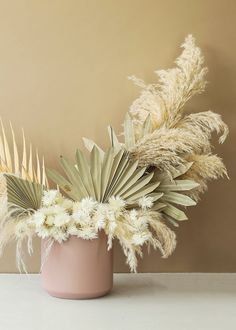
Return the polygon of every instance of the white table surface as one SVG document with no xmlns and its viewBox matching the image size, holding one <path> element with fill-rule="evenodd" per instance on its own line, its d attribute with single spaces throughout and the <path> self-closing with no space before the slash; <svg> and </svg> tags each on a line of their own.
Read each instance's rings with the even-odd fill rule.
<svg viewBox="0 0 236 330">
<path fill-rule="evenodd" d="M 168 330 L 236 330 L 236 274 L 119 274 L 115 275 L 113 292 L 109 295 L 100 299 L 88 300 L 65 300 L 51 297 L 40 288 L 40 280 L 39 275 L 24 275 L 0 274 L 0 330 L 78 330 L 117 330 L 140 330 L 149 330 L 153 329 Z"/>
</svg>

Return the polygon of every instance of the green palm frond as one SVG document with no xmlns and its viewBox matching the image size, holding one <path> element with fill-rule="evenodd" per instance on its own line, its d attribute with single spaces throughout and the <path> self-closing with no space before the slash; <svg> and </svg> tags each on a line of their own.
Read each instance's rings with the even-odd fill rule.
<svg viewBox="0 0 236 330">
<path fill-rule="evenodd" d="M 177 179 L 190 168 L 192 164 L 187 162 L 187 164 L 175 169 L 175 173 L 172 174 L 175 179 L 170 179 L 168 175 L 160 174 L 156 170 L 154 176 L 155 180 L 159 180 L 161 184 L 157 187 L 156 191 L 163 194 L 163 195 L 158 202 L 163 204 L 162 211 L 165 216 L 165 218 L 173 224 L 177 226 L 177 223 L 174 221 L 183 221 L 188 219 L 184 211 L 178 208 L 181 207 L 193 206 L 197 204 L 194 200 L 187 195 L 188 191 L 197 188 L 199 184 L 192 180 Z"/>
<path fill-rule="evenodd" d="M 29 181 L 9 174 L 5 174 L 4 176 L 6 180 L 7 193 L 7 197 L 8 203 L 18 207 L 19 208 L 26 210 L 36 210 L 40 208 L 42 199 L 43 186 L 40 184 Z"/>
<path fill-rule="evenodd" d="M 60 163 L 65 173 L 66 178 L 61 175 L 55 170 L 47 170 L 48 176 L 71 198 L 78 201 L 86 197 L 92 197 L 99 202 L 107 202 L 111 196 L 118 196 L 124 199 L 129 203 L 135 203 L 142 196 L 150 194 L 157 188 L 160 183 L 158 182 L 151 182 L 154 173 L 145 174 L 145 168 L 138 168 L 138 162 L 134 162 L 130 160 L 128 154 L 121 148 L 117 153 L 114 147 L 109 148 L 104 154 L 103 158 L 99 149 L 94 145 L 89 157 L 88 161 L 83 152 L 78 149 L 76 153 L 76 164 L 72 163 L 63 157 L 60 158 Z"/>
</svg>

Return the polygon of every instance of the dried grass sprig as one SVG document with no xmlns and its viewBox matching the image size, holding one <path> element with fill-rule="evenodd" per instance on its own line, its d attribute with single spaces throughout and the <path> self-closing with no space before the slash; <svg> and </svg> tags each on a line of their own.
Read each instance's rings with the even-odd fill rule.
<svg viewBox="0 0 236 330">
<path fill-rule="evenodd" d="M 167 258 L 168 257 L 172 254 L 175 249 L 176 245 L 176 236 L 174 232 L 163 222 L 163 215 L 159 212 L 149 212 L 149 225 L 153 231 L 154 233 L 153 238 L 152 236 L 153 242 L 152 244 L 155 249 L 157 248 L 161 251 L 163 258 Z"/>
<path fill-rule="evenodd" d="M 180 128 L 184 129 L 195 134 L 198 138 L 199 139 L 205 139 L 209 140 L 211 138 L 211 134 L 215 131 L 219 136 L 220 134 L 219 143 L 223 143 L 227 137 L 227 136 L 229 132 L 228 126 L 224 123 L 220 115 L 211 111 L 204 111 L 206 112 L 202 112 L 191 114 L 186 116 L 178 123 L 177 127 Z"/>
<path fill-rule="evenodd" d="M 159 70 L 155 72 L 158 77 L 158 83 L 146 85 L 145 82 L 135 77 L 130 77 L 136 84 L 142 88 L 141 95 L 130 107 L 130 112 L 134 120 L 135 125 L 138 131 L 150 112 L 152 119 L 155 128 L 158 128 L 162 126 L 169 127 L 174 127 L 181 118 L 183 114 L 184 106 L 189 99 L 195 95 L 202 93 L 205 89 L 207 83 L 205 79 L 207 68 L 203 67 L 204 61 L 200 48 L 195 45 L 195 39 L 190 34 L 182 45 L 183 51 L 175 62 L 177 66 L 174 68 L 167 70 Z"/>
<path fill-rule="evenodd" d="M 132 158 L 139 161 L 139 166 L 154 166 L 165 175 L 173 176 L 176 167 L 182 166 L 189 162 L 193 162 L 192 166 L 183 178 L 189 179 L 199 183 L 199 187 L 189 194 L 197 200 L 200 192 L 204 192 L 207 187 L 207 181 L 227 175 L 226 169 L 221 159 L 216 155 L 212 155 L 211 138 L 214 131 L 219 135 L 219 143 L 223 143 L 228 135 L 228 127 L 223 121 L 220 115 L 210 111 L 201 112 L 187 115 L 184 116 L 184 106 L 191 97 L 204 91 L 207 83 L 205 79 L 207 69 L 204 65 L 204 58 L 199 47 L 196 46 L 194 38 L 190 34 L 182 45 L 183 51 L 176 61 L 176 67 L 169 70 L 162 70 L 156 71 L 158 78 L 158 83 L 146 85 L 144 81 L 135 77 L 130 78 L 142 89 L 139 98 L 131 105 L 130 112 L 129 125 L 132 129 L 132 134 L 136 139 L 131 148 L 127 146 L 125 137 L 125 146 L 131 153 Z M 148 130 L 143 129 L 148 126 Z"/>
<path fill-rule="evenodd" d="M 139 161 L 139 166 L 155 166 L 161 171 L 169 173 L 169 174 L 177 167 L 184 164 L 186 155 L 194 153 L 200 153 L 204 150 L 211 148 L 209 142 L 206 138 L 201 139 L 193 132 L 180 128 L 175 128 L 169 129 L 165 128 L 161 128 L 152 133 L 143 137 L 134 147 L 130 152 L 132 158 Z"/>
<path fill-rule="evenodd" d="M 192 190 L 187 193 L 195 200 L 199 200 L 199 195 L 207 190 L 207 185 L 208 181 L 213 180 L 224 177 L 228 177 L 227 170 L 222 160 L 219 156 L 211 154 L 203 155 L 199 155 L 193 154 L 188 158 L 193 164 L 187 172 L 180 177 L 183 179 L 189 179 L 193 180 L 199 184 L 199 186 Z"/>
</svg>

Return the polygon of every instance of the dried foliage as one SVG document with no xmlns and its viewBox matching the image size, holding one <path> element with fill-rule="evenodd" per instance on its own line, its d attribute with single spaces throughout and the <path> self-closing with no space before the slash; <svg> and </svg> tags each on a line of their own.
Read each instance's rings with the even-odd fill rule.
<svg viewBox="0 0 236 330">
<path fill-rule="evenodd" d="M 184 114 L 185 107 L 184 106 L 189 99 L 195 95 L 204 92 L 207 83 L 205 79 L 207 69 L 204 65 L 204 59 L 199 48 L 195 44 L 195 40 L 190 34 L 185 40 L 182 46 L 183 50 L 182 54 L 177 58 L 175 68 L 167 70 L 156 71 L 158 78 L 158 83 L 146 85 L 142 80 L 132 77 L 130 78 L 142 89 L 140 95 L 131 106 L 129 114 L 126 118 L 124 126 L 125 146 L 130 152 L 131 158 L 139 161 L 139 166 L 155 166 L 158 170 L 171 176 L 176 167 L 186 165 L 189 161 L 194 163 L 184 177 L 199 183 L 199 187 L 194 190 L 193 198 L 198 201 L 200 193 L 206 190 L 208 180 L 215 179 L 227 175 L 226 169 L 221 160 L 218 156 L 212 154 L 211 139 L 213 131 L 220 135 L 219 142 L 223 144 L 228 134 L 228 127 L 222 120 L 220 115 L 210 111 L 201 112 L 187 115 Z M 132 139 L 127 139 L 126 129 L 127 125 L 132 133 Z"/>
<path fill-rule="evenodd" d="M 26 143 L 25 135 L 22 129 L 22 141 L 23 149 L 21 153 L 18 146 L 16 142 L 15 133 L 10 123 L 11 135 L 10 139 L 7 138 L 2 120 L 1 120 L 0 143 L 0 173 L 9 173 L 30 181 L 42 184 L 46 186 L 47 184 L 47 179 L 45 173 L 44 158 L 40 163 L 38 152 L 33 153 L 31 143 L 28 149 Z M 34 163 L 36 163 L 36 167 L 34 167 Z"/>
<path fill-rule="evenodd" d="M 44 160 L 40 161 L 37 150 L 34 154 L 31 144 L 28 149 L 27 146 L 24 132 L 22 129 L 22 151 L 17 144 L 14 130 L 10 124 L 11 137 L 9 138 L 6 133 L 2 120 L 1 119 L 0 144 L 0 255 L 1 255 L 5 246 L 12 241 L 17 241 L 17 247 L 16 251 L 18 263 L 18 268 L 21 270 L 26 270 L 21 254 L 23 253 L 22 246 L 23 242 L 27 237 L 28 245 L 28 252 L 31 253 L 32 231 L 28 231 L 26 235 L 21 234 L 18 230 L 18 225 L 19 219 L 23 217 L 25 219 L 30 210 L 37 208 L 40 204 L 40 190 L 42 190 L 41 185 L 47 187 L 48 185 L 45 171 Z M 39 187 L 37 199 L 39 200 L 35 201 L 35 192 Z M 11 198 L 10 192 L 12 192 L 15 191 L 15 198 Z M 18 185 L 22 188 L 19 194 Z"/>
<path fill-rule="evenodd" d="M 149 164 L 143 165 L 140 158 L 130 162 L 139 166 L 138 173 L 142 172 L 141 177 L 141 181 L 145 183 L 145 176 L 154 184 L 158 183 L 157 187 L 153 190 L 153 193 L 149 194 L 154 200 L 152 210 L 159 211 L 159 209 L 168 221 L 171 218 L 171 223 L 178 227 L 177 221 L 182 221 L 188 219 L 185 213 L 178 208 L 181 206 L 191 206 L 196 205 L 195 201 L 190 198 L 186 193 L 200 185 L 192 180 L 185 180 L 180 177 L 189 170 L 192 164 L 193 163 L 184 161 L 181 165 L 176 162 L 176 166 L 172 166 L 168 171 L 161 171 L 163 163 L 155 166 L 159 168 L 157 170 L 152 168 L 148 177 L 147 174 Z M 120 143 L 113 129 L 109 125 L 108 131 L 112 148 L 115 154 L 119 155 L 122 152 L 127 160 L 134 157 L 131 152 L 128 153 L 123 150 L 127 148 L 127 143 L 124 145 Z M 131 118 L 127 114 L 124 126 L 125 141 L 131 146 L 134 146 L 136 140 L 134 134 Z M 126 172 L 134 178 L 131 182 L 126 174 L 122 177 L 128 182 L 123 182 L 123 190 L 113 190 L 112 192 L 118 192 L 121 198 L 126 189 L 129 191 L 130 184 L 132 181 L 135 189 L 136 182 L 134 184 L 135 175 L 127 168 Z M 91 153 L 97 150 L 97 151 L 103 159 L 106 153 L 91 140 L 83 138 L 86 147 Z M 64 184 L 69 188 L 69 182 L 61 181 L 56 180 L 58 184 Z M 171 157 L 173 162 L 173 157 L 170 151 L 170 155 L 166 154 L 167 160 L 168 165 Z M 145 131 L 151 125 L 147 124 L 144 128 Z M 90 196 L 93 193 L 90 188 Z M 144 194 L 141 192 L 139 196 Z M 173 179 L 178 178 L 178 181 Z M 114 178 L 117 177 L 115 173 Z M 175 139 L 172 140 L 176 142 Z M 125 196 L 127 199 L 127 194 Z"/>
<path fill-rule="evenodd" d="M 101 156 L 98 148 L 94 146 L 91 152 L 90 158 L 88 161 L 83 152 L 78 149 L 76 153 L 76 166 L 72 163 L 63 157 L 61 157 L 60 162 L 66 176 L 66 178 L 62 176 L 55 170 L 48 170 L 47 172 L 50 178 L 71 198 L 76 201 L 80 201 L 82 198 L 91 197 L 95 199 L 96 201 L 105 203 L 113 196 L 118 196 L 131 204 L 133 204 L 140 198 L 154 191 L 161 182 L 151 182 L 154 173 L 145 174 L 146 168 L 138 168 L 138 162 L 131 161 L 126 152 L 121 149 L 117 154 L 114 147 L 112 147 L 105 152 L 103 159 Z"/>
<path fill-rule="evenodd" d="M 167 70 L 159 70 L 155 72 L 158 78 L 158 83 L 146 85 L 143 81 L 134 77 L 130 77 L 142 90 L 140 97 L 132 104 L 130 111 L 136 126 L 142 125 L 150 112 L 155 129 L 162 126 L 169 127 L 174 127 L 182 117 L 184 104 L 194 95 L 202 93 L 205 89 L 206 85 L 205 77 L 208 70 L 203 66 L 204 60 L 200 48 L 196 47 L 194 39 L 190 34 L 182 45 L 183 51 L 175 62 L 177 67 Z"/>
<path fill-rule="evenodd" d="M 193 199 L 197 201 L 199 199 L 199 195 L 207 190 L 207 183 L 209 180 L 213 180 L 224 177 L 228 177 L 226 168 L 222 160 L 219 156 L 211 154 L 207 154 L 199 155 L 194 154 L 189 157 L 189 161 L 193 162 L 192 166 L 185 174 L 180 177 L 183 179 L 189 179 L 193 180 L 199 184 L 199 186 L 192 190 L 188 193 Z"/>
<path fill-rule="evenodd" d="M 54 170 L 48 170 L 48 174 L 57 186 L 58 190 L 48 190 L 43 160 L 41 167 L 37 151 L 35 156 L 36 160 L 36 170 L 33 165 L 33 154 L 31 146 L 27 157 L 25 137 L 23 131 L 23 150 L 20 158 L 14 132 L 11 126 L 11 146 L 10 148 L 2 121 L 0 139 L 0 218 L 0 253 L 8 242 L 16 239 L 17 245 L 16 255 L 19 269 L 27 271 L 23 259 L 23 241 L 27 241 L 28 253 L 32 254 L 32 239 L 34 235 L 49 239 L 47 256 L 54 241 L 62 243 L 72 235 L 85 239 L 97 239 L 99 230 L 104 230 L 108 240 L 108 250 L 112 247 L 113 238 L 119 240 L 131 270 L 136 272 L 138 256 L 142 256 L 142 247 L 146 245 L 160 250 L 163 257 L 168 257 L 176 247 L 176 235 L 166 224 L 166 220 L 176 227 L 180 221 L 188 220 L 184 208 L 195 205 L 200 193 L 207 190 L 207 181 L 228 175 L 222 159 L 212 153 L 211 138 L 214 132 L 218 134 L 220 143 L 224 142 L 228 134 L 228 128 L 219 115 L 209 111 L 186 115 L 184 111 L 186 102 L 192 97 L 203 92 L 207 84 L 205 78 L 207 71 L 201 51 L 195 44 L 194 39 L 190 34 L 182 45 L 183 51 L 176 61 L 176 67 L 168 70 L 156 71 L 158 82 L 154 84 L 146 84 L 141 79 L 130 77 L 141 89 L 141 95 L 133 102 L 124 122 L 124 144 L 120 143 L 112 128 L 108 128 L 111 146 L 106 152 L 90 140 L 84 138 L 84 143 L 91 155 L 88 160 L 82 151 L 77 150 L 75 163 L 61 157 L 60 161 L 65 177 Z M 64 197 L 59 191 L 60 188 L 69 198 Z"/>
</svg>

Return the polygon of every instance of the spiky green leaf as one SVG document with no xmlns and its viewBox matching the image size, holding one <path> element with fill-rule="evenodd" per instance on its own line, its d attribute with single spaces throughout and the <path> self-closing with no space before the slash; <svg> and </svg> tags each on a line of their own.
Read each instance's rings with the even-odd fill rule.
<svg viewBox="0 0 236 330">
<path fill-rule="evenodd" d="M 194 181 L 190 180 L 175 180 L 173 181 L 168 183 L 160 184 L 160 186 L 158 188 L 159 191 L 187 191 L 195 188 L 199 186 L 199 184 Z"/>
<path fill-rule="evenodd" d="M 134 131 L 133 122 L 129 114 L 127 113 L 125 117 L 124 124 L 124 130 L 125 144 L 128 150 L 135 146 L 135 135 Z"/>
<path fill-rule="evenodd" d="M 188 219 L 185 213 L 181 210 L 176 207 L 172 206 L 174 205 L 168 204 L 167 205 L 163 210 L 162 212 L 171 217 L 175 220 L 179 221 L 183 221 L 188 220 Z"/>
<path fill-rule="evenodd" d="M 188 206 L 192 206 L 196 205 L 196 202 L 188 196 L 186 196 L 186 195 L 174 192 L 168 192 L 164 194 L 163 199 L 165 201 L 166 201 L 177 204 L 178 205 Z"/>
</svg>

